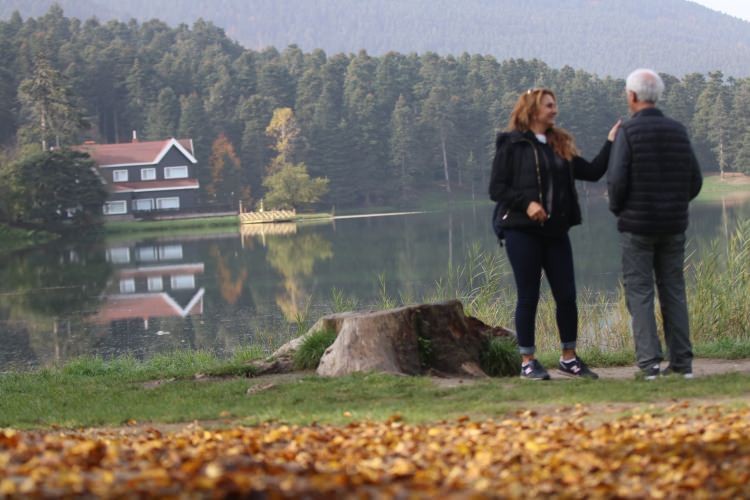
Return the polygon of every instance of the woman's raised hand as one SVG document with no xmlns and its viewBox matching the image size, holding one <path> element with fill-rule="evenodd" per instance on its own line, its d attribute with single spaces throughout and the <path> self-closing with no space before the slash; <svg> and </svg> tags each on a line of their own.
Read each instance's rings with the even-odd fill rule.
<svg viewBox="0 0 750 500">
<path fill-rule="evenodd" d="M 622 121 L 623 120 L 619 119 L 618 120 L 611 129 L 608 134 L 608 140 L 610 141 L 614 141 L 616 134 L 619 129 L 622 122 Z"/>
</svg>

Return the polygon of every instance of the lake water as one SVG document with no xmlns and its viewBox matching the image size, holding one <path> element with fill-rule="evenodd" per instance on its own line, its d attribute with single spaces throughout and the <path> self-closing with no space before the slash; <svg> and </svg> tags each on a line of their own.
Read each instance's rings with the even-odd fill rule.
<svg viewBox="0 0 750 500">
<path fill-rule="evenodd" d="M 339 219 L 316 225 L 245 226 L 242 231 L 174 237 L 157 236 L 60 243 L 0 258 L 0 370 L 47 365 L 83 355 L 99 355 L 106 358 L 127 353 L 141 359 L 180 348 L 206 349 L 225 354 L 248 344 L 276 345 L 291 335 L 298 319 L 314 320 L 332 311 L 332 289 L 366 307 L 378 303 L 382 280 L 390 297 L 417 300 L 434 290 L 436 282 L 447 277 L 449 266 L 464 265 L 472 245 L 484 252 L 500 252 L 489 224 L 492 205 L 483 203 L 440 212 L 378 217 Z M 578 288 L 610 294 L 618 287 L 620 254 L 614 218 L 608 211 L 604 199 L 588 201 L 584 207 L 584 224 L 570 231 L 575 253 Z M 738 203 L 694 204 L 691 209 L 690 246 L 697 251 L 692 258 L 700 258 L 711 240 L 726 238 L 738 220 L 750 217 L 750 201 Z"/>
</svg>

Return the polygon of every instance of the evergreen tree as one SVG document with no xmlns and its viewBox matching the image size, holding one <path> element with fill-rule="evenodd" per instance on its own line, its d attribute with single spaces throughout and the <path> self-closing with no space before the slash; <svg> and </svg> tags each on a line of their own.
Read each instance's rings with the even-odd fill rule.
<svg viewBox="0 0 750 500">
<path fill-rule="evenodd" d="M 708 126 L 708 133 L 707 137 L 712 146 L 712 150 L 715 155 L 721 176 L 723 176 L 728 164 L 731 160 L 729 158 L 730 151 L 729 144 L 729 115 L 726 108 L 723 95 L 719 94 L 715 98 L 709 117 Z"/>
<path fill-rule="evenodd" d="M 443 172 L 444 187 L 448 193 L 452 193 L 449 163 L 448 142 L 455 130 L 456 111 L 455 106 L 457 98 L 449 94 L 448 89 L 442 86 L 435 86 L 429 93 L 423 107 L 422 111 L 421 122 L 431 130 L 433 131 L 436 141 L 432 141 L 439 148 L 440 162 L 442 166 Z"/>
<path fill-rule="evenodd" d="M 142 63 L 140 58 L 136 57 L 125 81 L 125 87 L 128 93 L 128 116 L 134 130 L 140 130 L 145 131 L 148 107 L 155 99 L 156 93 L 153 87 L 156 76 L 152 66 L 148 64 Z"/>
<path fill-rule="evenodd" d="M 169 86 L 160 91 L 156 104 L 149 111 L 146 126 L 146 135 L 149 140 L 163 140 L 176 135 L 177 129 L 179 123 L 180 105 L 177 97 L 174 92 Z"/>
<path fill-rule="evenodd" d="M 15 83 L 11 74 L 5 68 L 0 68 L 0 146 L 8 144 L 15 133 L 17 125 L 16 120 L 16 111 L 17 105 L 16 100 Z"/>
<path fill-rule="evenodd" d="M 61 147 L 61 141 L 67 140 L 72 142 L 76 133 L 87 125 L 80 112 L 75 106 L 75 99 L 63 76 L 49 64 L 48 60 L 39 57 L 32 76 L 22 81 L 19 87 L 19 94 L 21 102 L 28 108 L 34 120 L 29 129 L 36 138 L 41 142 L 42 150 L 46 150 L 51 138 L 57 147 Z"/>
<path fill-rule="evenodd" d="M 745 133 L 741 135 L 734 159 L 734 167 L 736 171 L 750 175 L 750 129 L 746 129 Z"/>
<path fill-rule="evenodd" d="M 258 95 L 272 99 L 275 107 L 294 107 L 294 102 L 295 91 L 293 79 L 288 70 L 284 65 L 279 62 L 272 62 L 262 66 L 258 76 Z"/>
<path fill-rule="evenodd" d="M 727 111 L 724 104 L 725 94 L 723 74 L 719 71 L 709 73 L 709 79 L 696 101 L 695 113 L 692 119 L 692 128 L 694 136 L 694 148 L 699 161 L 704 167 L 708 165 L 719 165 L 714 151 L 718 148 L 717 137 L 711 129 L 718 116 Z"/>
<path fill-rule="evenodd" d="M 246 179 L 251 186 L 260 186 L 265 169 L 271 158 L 271 142 L 265 132 L 266 127 L 272 116 L 273 110 L 273 100 L 256 95 L 244 100 L 240 106 L 240 118 L 244 124 L 241 142 L 241 159 Z"/>
<path fill-rule="evenodd" d="M 416 147 L 415 134 L 415 120 L 413 111 L 408 105 L 402 94 L 396 103 L 392 115 L 390 127 L 391 132 L 390 143 L 390 159 L 395 168 L 394 172 L 401 200 L 405 201 L 414 196 L 416 176 L 414 159 Z"/>
<path fill-rule="evenodd" d="M 203 107 L 203 103 L 197 93 L 192 93 L 190 96 L 180 96 L 180 109 L 178 133 L 178 138 L 193 139 L 194 155 L 197 161 L 197 176 L 201 186 L 207 186 L 211 181 L 210 168 L 208 168 L 211 145 L 210 137 L 212 132 L 209 126 L 209 120 Z M 200 190 L 201 195 L 205 194 L 205 190 Z"/>
</svg>

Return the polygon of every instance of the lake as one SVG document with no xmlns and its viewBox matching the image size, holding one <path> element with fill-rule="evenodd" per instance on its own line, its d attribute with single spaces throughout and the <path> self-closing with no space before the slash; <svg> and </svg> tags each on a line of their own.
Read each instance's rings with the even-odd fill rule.
<svg viewBox="0 0 750 500">
<path fill-rule="evenodd" d="M 83 355 L 97 355 L 107 358 L 128 353 L 141 360 L 158 353 L 187 348 L 211 350 L 223 354 L 254 343 L 270 349 L 295 334 L 297 322 L 308 322 L 333 311 L 333 292 L 363 308 L 378 305 L 383 286 L 389 296 L 409 303 L 433 292 L 437 282 L 446 278 L 449 268 L 464 265 L 473 247 L 483 252 L 501 252 L 490 228 L 491 203 L 480 203 L 444 211 L 390 216 L 345 218 L 314 225 L 279 224 L 246 226 L 235 231 L 174 237 L 144 236 L 129 238 L 120 236 L 98 241 L 70 241 L 0 257 L 0 371 L 47 365 Z M 618 234 L 604 199 L 586 201 L 583 208 L 584 224 L 572 230 L 578 288 L 611 295 L 618 287 L 620 259 Z M 737 222 L 750 216 L 750 202 L 692 204 L 689 248 L 696 251 L 691 258 L 698 260 L 713 239 L 725 240 Z"/>
</svg>

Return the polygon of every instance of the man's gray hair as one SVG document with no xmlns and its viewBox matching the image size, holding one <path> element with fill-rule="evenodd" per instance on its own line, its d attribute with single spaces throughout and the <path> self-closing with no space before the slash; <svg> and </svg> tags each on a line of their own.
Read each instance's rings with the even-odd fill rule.
<svg viewBox="0 0 750 500">
<path fill-rule="evenodd" d="M 635 93 L 639 101 L 643 101 L 652 103 L 656 103 L 664 90 L 664 84 L 660 76 L 652 70 L 640 68 L 630 73 L 626 80 L 626 90 L 631 91 Z"/>
</svg>

